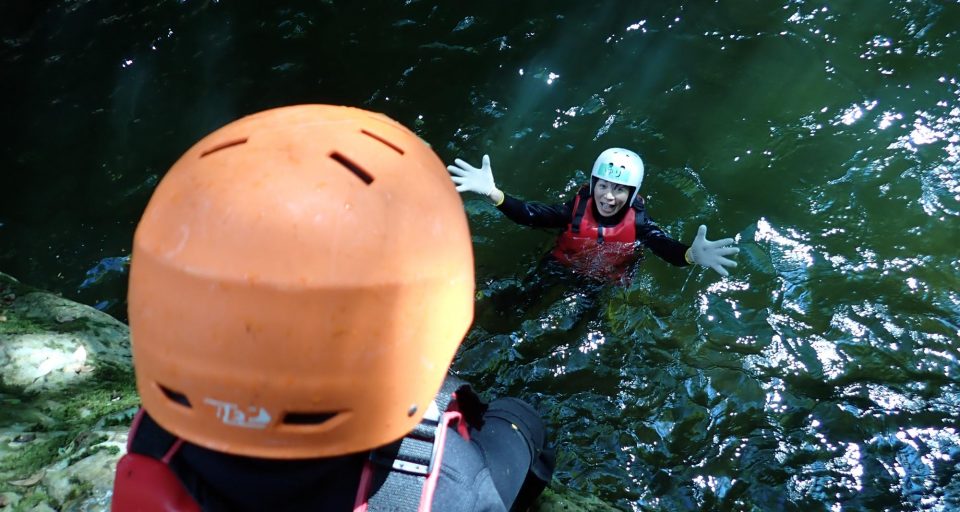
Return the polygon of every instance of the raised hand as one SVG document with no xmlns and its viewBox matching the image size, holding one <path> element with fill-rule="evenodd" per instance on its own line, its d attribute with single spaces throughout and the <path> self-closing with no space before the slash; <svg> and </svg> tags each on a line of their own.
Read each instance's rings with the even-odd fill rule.
<svg viewBox="0 0 960 512">
<path fill-rule="evenodd" d="M 480 168 L 475 167 L 460 159 L 456 159 L 454 165 L 449 165 L 446 169 L 452 174 L 451 179 L 456 185 L 456 191 L 461 192 L 468 191 L 490 197 L 498 190 L 495 184 L 489 157 L 487 154 L 482 157 L 482 163 Z"/>
<path fill-rule="evenodd" d="M 739 252 L 739 248 L 735 247 L 735 240 L 731 238 L 725 238 L 720 240 L 712 241 L 706 239 L 706 235 L 707 229 L 705 225 L 701 225 L 694 241 L 689 251 L 690 260 L 694 263 L 702 266 L 711 268 L 724 277 L 730 275 L 725 267 L 734 268 L 738 265 L 736 262 L 725 257 L 735 255 Z"/>
</svg>

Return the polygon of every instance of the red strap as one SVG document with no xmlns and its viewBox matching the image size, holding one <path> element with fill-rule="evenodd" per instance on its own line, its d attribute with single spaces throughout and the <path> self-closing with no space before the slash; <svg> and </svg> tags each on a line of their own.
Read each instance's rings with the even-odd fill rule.
<svg viewBox="0 0 960 512">
<path fill-rule="evenodd" d="M 368 458 L 365 463 L 361 474 L 361 478 L 355 499 L 354 512 L 367 512 L 367 503 L 372 482 L 374 470 L 372 461 Z"/>
<path fill-rule="evenodd" d="M 468 428 L 468 424 L 465 417 L 461 417 L 457 424 L 457 430 L 461 437 L 469 442 L 470 438 Z M 448 406 L 447 412 L 461 412 L 456 392 L 452 393 L 452 399 Z"/>
<path fill-rule="evenodd" d="M 147 456 L 128 452 L 118 462 L 111 506 L 112 512 L 200 512 L 200 508 L 176 475 L 162 462 Z"/>
<path fill-rule="evenodd" d="M 445 439 L 451 422 L 458 421 L 457 428 L 462 437 L 469 440 L 469 436 L 466 422 L 459 411 L 448 411 L 443 414 L 439 423 L 435 439 L 436 451 L 431 465 L 432 471 L 428 474 L 424 484 L 418 509 L 419 512 L 430 512 L 443 458 Z M 366 512 L 370 489 L 374 475 L 373 463 L 368 459 L 365 463 L 361 474 L 361 478 L 356 495 L 353 512 Z"/>
<path fill-rule="evenodd" d="M 436 440 L 437 448 L 432 466 L 433 471 L 428 475 L 424 485 L 420 501 L 419 512 L 431 512 L 432 500 L 435 492 L 443 457 L 445 437 L 449 429 L 448 426 L 453 421 L 458 421 L 460 425 L 465 425 L 460 412 L 449 411 L 443 414 Z"/>
</svg>

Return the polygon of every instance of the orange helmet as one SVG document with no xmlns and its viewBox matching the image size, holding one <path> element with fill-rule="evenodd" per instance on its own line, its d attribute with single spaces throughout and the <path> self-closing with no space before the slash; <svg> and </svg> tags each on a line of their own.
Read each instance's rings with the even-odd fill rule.
<svg viewBox="0 0 960 512">
<path fill-rule="evenodd" d="M 472 319 L 474 281 L 471 242 L 463 206 L 442 162 L 418 136 L 385 116 L 358 109 L 323 105 L 303 105 L 266 111 L 240 119 L 208 135 L 184 154 L 159 183 L 136 230 L 132 255 L 128 303 L 137 385 L 145 408 L 161 426 L 188 441 L 221 452 L 265 458 L 306 458 L 334 456 L 371 449 L 402 437 L 415 426 L 427 410 Z"/>
</svg>

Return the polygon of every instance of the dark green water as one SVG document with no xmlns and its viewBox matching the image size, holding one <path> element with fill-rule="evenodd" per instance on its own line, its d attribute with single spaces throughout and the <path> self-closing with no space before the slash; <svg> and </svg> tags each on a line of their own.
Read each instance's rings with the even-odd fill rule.
<svg viewBox="0 0 960 512">
<path fill-rule="evenodd" d="M 668 232 L 689 243 L 699 223 L 707 223 L 711 236 L 738 235 L 740 268 L 727 280 L 705 271 L 673 268 L 651 256 L 631 287 L 584 290 L 563 281 L 515 308 L 503 308 L 501 288 L 516 289 L 550 246 L 553 234 L 515 227 L 482 201 L 466 197 L 474 232 L 478 273 L 478 320 L 455 366 L 469 378 L 496 393 L 520 394 L 544 409 L 560 447 L 558 480 L 629 510 L 956 510 L 960 505 L 960 394 L 957 364 L 960 320 L 960 2 L 947 0 L 474 2 L 297 2 L 281 7 L 224 1 L 155 3 L 68 1 L 0 6 L 3 136 L 0 140 L 0 270 L 123 317 L 125 266 L 133 228 L 159 176 L 199 137 L 239 116 L 274 106 L 304 102 L 344 103 L 381 111 L 416 129 L 447 162 L 459 156 L 473 162 L 489 152 L 500 188 L 528 199 L 555 201 L 577 186 L 602 148 L 621 145 L 639 151 L 649 166 L 643 192 L 653 215 Z"/>
</svg>

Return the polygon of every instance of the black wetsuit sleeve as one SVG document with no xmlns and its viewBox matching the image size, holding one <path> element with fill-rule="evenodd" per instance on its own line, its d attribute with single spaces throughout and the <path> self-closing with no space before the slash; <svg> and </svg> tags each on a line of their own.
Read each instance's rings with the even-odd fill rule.
<svg viewBox="0 0 960 512">
<path fill-rule="evenodd" d="M 497 208 L 515 223 L 526 226 L 541 228 L 565 228 L 571 221 L 575 196 L 565 203 L 548 205 L 543 203 L 523 201 L 505 194 L 504 201 Z"/>
<path fill-rule="evenodd" d="M 657 226 L 644 214 L 638 215 L 636 227 L 637 231 L 637 239 L 641 242 L 660 258 L 676 266 L 685 266 L 689 265 L 686 261 L 684 256 L 689 246 L 673 239 Z"/>
</svg>

